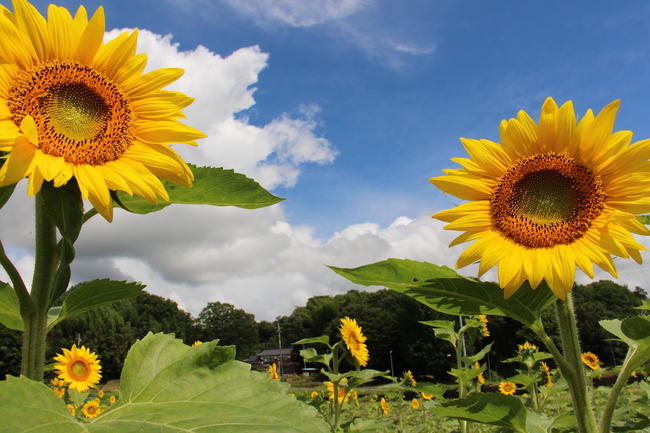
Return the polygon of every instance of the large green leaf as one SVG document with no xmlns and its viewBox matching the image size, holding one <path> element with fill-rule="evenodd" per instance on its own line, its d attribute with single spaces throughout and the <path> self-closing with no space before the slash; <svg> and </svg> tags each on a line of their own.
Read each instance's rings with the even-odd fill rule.
<svg viewBox="0 0 650 433">
<path fill-rule="evenodd" d="M 0 281 L 0 323 L 1 323 L 8 328 L 20 331 L 23 331 L 23 320 L 20 311 L 19 300 L 13 288 L 6 283 Z"/>
<path fill-rule="evenodd" d="M 351 269 L 329 267 L 336 272 L 354 283 L 366 286 L 374 285 L 387 287 L 410 296 L 435 310 L 452 315 L 471 315 L 488 314 L 509 316 L 529 326 L 539 318 L 540 313 L 557 299 L 546 284 L 542 283 L 535 291 L 526 282 L 517 292 L 508 299 L 504 299 L 503 291 L 496 283 L 482 282 L 461 276 L 447 266 L 438 266 L 430 263 L 396 259 L 389 259 L 384 261 Z"/>
<path fill-rule="evenodd" d="M 49 321 L 48 328 L 50 329 L 59 322 L 65 319 L 82 313 L 99 306 L 121 300 L 135 297 L 143 293 L 143 290 L 146 286 L 140 283 L 133 283 L 122 281 L 117 281 L 106 279 L 100 279 L 82 283 L 79 287 L 68 295 L 65 299 L 57 316 L 53 316 Z M 52 308 L 51 312 L 56 311 Z"/>
<path fill-rule="evenodd" d="M 218 347 L 215 341 L 190 348 L 171 336 L 151 333 L 132 347 L 127 357 L 121 379 L 120 400 L 103 414 L 87 423 L 82 423 L 71 416 L 62 401 L 46 385 L 23 378 L 0 382 L 0 414 L 3 430 L 15 433 L 62 433 L 79 432 L 102 433 L 151 433 L 212 432 L 219 433 L 242 432 L 327 432 L 327 424 L 318 417 L 315 409 L 286 394 L 290 386 L 282 382 L 269 380 L 267 373 L 251 372 L 248 364 L 234 360 L 235 347 Z"/>
<path fill-rule="evenodd" d="M 434 413 L 441 416 L 493 425 L 508 428 L 523 433 L 527 432 L 526 426 L 527 414 L 523 403 L 516 397 L 503 395 L 496 393 L 482 393 L 477 395 L 442 403 L 438 406 L 431 409 Z"/>
<path fill-rule="evenodd" d="M 198 167 L 190 165 L 195 177 L 193 186 L 189 188 L 163 181 L 171 201 L 161 201 L 157 204 L 153 204 L 136 196 L 130 196 L 123 192 L 118 192 L 118 198 L 127 210 L 140 214 L 144 214 L 157 211 L 172 204 L 203 204 L 219 206 L 234 206 L 247 209 L 256 209 L 272 205 L 284 200 L 270 193 L 255 181 L 242 174 L 236 173 L 232 170 L 210 167 Z"/>
</svg>

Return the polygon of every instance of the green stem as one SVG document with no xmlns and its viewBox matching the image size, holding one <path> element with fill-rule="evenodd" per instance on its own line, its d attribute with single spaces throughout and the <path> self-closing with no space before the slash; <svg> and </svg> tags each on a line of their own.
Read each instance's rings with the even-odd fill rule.
<svg viewBox="0 0 650 433">
<path fill-rule="evenodd" d="M 594 433 L 598 431 L 590 399 L 588 393 L 584 370 L 581 358 L 581 352 L 579 340 L 577 333 L 574 311 L 570 294 L 567 294 L 566 300 L 556 300 L 556 308 L 558 321 L 564 352 L 564 358 L 568 366 L 561 370 L 563 375 L 568 383 L 571 395 L 578 428 L 581 433 Z"/>
<path fill-rule="evenodd" d="M 629 348 L 627 355 L 620 372 L 609 396 L 604 412 L 603 411 L 600 427 L 600 431 L 604 433 L 610 433 L 611 422 L 618 398 L 628 379 L 634 370 L 635 371 L 643 362 L 642 358 L 640 363 L 637 358 L 637 362 L 632 362 L 635 349 Z"/>
<path fill-rule="evenodd" d="M 463 369 L 464 365 L 462 361 L 462 348 L 463 340 L 462 342 L 463 335 L 467 328 L 467 325 L 458 330 L 457 343 L 455 348 L 456 350 L 456 354 L 457 368 L 459 371 Z M 459 388 L 459 398 L 461 399 L 466 396 L 466 385 L 463 380 L 459 376 L 458 380 Z M 468 433 L 469 426 L 467 421 L 463 420 L 459 420 L 460 433 Z"/>
<path fill-rule="evenodd" d="M 34 307 L 26 311 L 20 310 L 23 315 L 24 325 L 22 371 L 23 375 L 33 380 L 42 381 L 43 377 L 45 356 L 45 346 L 47 330 L 47 319 L 48 311 L 51 305 L 50 293 L 52 289 L 54 275 L 58 260 L 56 250 L 57 241 L 56 236 L 56 227 L 46 214 L 44 202 L 40 193 L 35 196 L 35 267 L 30 296 Z"/>
</svg>

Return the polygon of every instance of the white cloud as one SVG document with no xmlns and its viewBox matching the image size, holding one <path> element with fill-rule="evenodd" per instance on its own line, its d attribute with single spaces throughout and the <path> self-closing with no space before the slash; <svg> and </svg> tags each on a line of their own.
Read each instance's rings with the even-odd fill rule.
<svg viewBox="0 0 650 433">
<path fill-rule="evenodd" d="M 312 0 L 308 1 L 302 0 L 223 0 L 239 12 L 251 17 L 259 23 L 277 22 L 287 25 L 298 27 L 306 27 L 332 20 L 344 18 L 371 4 L 372 0 Z"/>
</svg>

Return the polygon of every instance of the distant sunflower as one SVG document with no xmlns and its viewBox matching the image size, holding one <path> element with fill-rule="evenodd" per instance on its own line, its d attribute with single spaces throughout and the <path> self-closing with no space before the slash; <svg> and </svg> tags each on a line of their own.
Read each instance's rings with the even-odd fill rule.
<svg viewBox="0 0 650 433">
<path fill-rule="evenodd" d="M 363 334 L 361 329 L 357 324 L 356 320 L 346 317 L 341 320 L 341 325 L 340 330 L 342 338 L 351 354 L 362 367 L 366 366 L 369 359 L 369 353 L 366 344 L 365 345 L 366 338 Z"/>
<path fill-rule="evenodd" d="M 460 256 L 456 266 L 460 268 L 479 261 L 479 276 L 498 264 L 498 279 L 507 299 L 527 280 L 534 289 L 544 280 L 559 298 L 564 299 L 573 286 L 576 266 L 593 279 L 593 263 L 617 278 L 617 272 L 611 256 L 630 258 L 641 264 L 640 250 L 647 250 L 633 238 L 632 233 L 650 236 L 650 231 L 636 219 L 635 214 L 650 212 L 650 139 L 631 144 L 632 134 L 629 130 L 612 133 L 619 102 L 615 101 L 606 106 L 596 117 L 590 109 L 578 123 L 571 100 L 559 108 L 551 97 L 543 104 L 538 125 L 522 110 L 515 118 L 500 124 L 501 144 L 486 140 L 460 139 L 471 158 L 454 158 L 463 168 L 444 170 L 446 176 L 432 178 L 431 182 L 444 191 L 469 202 L 433 216 L 448 223 L 445 229 L 463 231 L 449 246 L 475 240 Z"/>
<path fill-rule="evenodd" d="M 116 397 L 111 395 L 109 398 L 109 400 L 110 404 L 114 404 L 116 401 Z"/>
<path fill-rule="evenodd" d="M 600 364 L 598 356 L 591 352 L 587 352 L 582 354 L 581 358 L 583 362 L 585 365 L 593 370 L 597 370 L 600 368 Z"/>
<path fill-rule="evenodd" d="M 80 392 L 84 392 L 88 391 L 89 387 L 95 387 L 99 382 L 101 378 L 101 367 L 95 353 L 91 353 L 85 346 L 78 348 L 74 344 L 70 350 L 63 348 L 63 354 L 58 354 L 53 359 L 59 362 L 54 365 L 55 370 L 57 370 L 58 378 L 68 384 L 70 389 L 74 389 Z"/>
<path fill-rule="evenodd" d="M 383 411 L 384 415 L 388 415 L 389 411 L 389 406 L 386 400 L 382 396 L 380 403 L 381 410 Z"/>
<path fill-rule="evenodd" d="M 547 362 L 541 362 L 540 364 L 541 368 L 545 375 L 546 379 L 546 385 L 544 386 L 551 386 L 553 385 L 553 381 L 552 376 L 550 369 L 546 363 Z"/>
<path fill-rule="evenodd" d="M 337 387 L 338 401 L 340 403 L 349 402 L 350 395 L 347 391 L 347 378 L 342 378 Z M 334 399 L 334 382 L 325 382 L 329 395 L 329 399 Z"/>
<path fill-rule="evenodd" d="M 490 335 L 489 328 L 488 330 L 488 325 L 489 321 L 488 320 L 487 315 L 479 315 L 478 318 L 481 323 L 481 335 L 484 337 L 489 337 Z"/>
<path fill-rule="evenodd" d="M 482 372 L 477 377 L 477 381 L 479 384 L 483 384 L 485 383 L 485 379 Z M 476 363 L 475 361 L 474 368 L 476 369 L 480 369 L 481 367 L 480 363 L 477 361 Z"/>
<path fill-rule="evenodd" d="M 270 380 L 279 380 L 279 376 L 277 370 L 277 364 L 274 363 L 268 367 L 268 371 L 270 374 Z"/>
<path fill-rule="evenodd" d="M 0 58 L 3 66 L 0 70 L 0 151 L 10 152 L 0 172 L 0 186 L 7 186 L 28 177 L 28 196 L 38 193 L 44 181 L 52 181 L 55 187 L 60 187 L 74 178 L 82 194 L 108 222 L 112 220 L 111 189 L 137 195 L 152 203 L 170 198 L 159 178 L 184 186 L 191 186 L 193 178 L 191 170 L 168 144 L 173 143 L 196 145 L 195 139 L 206 137 L 203 133 L 178 121 L 184 117 L 182 110 L 194 100 L 181 93 L 161 90 L 184 74 L 182 69 L 161 69 L 142 75 L 148 57 L 144 54 L 135 55 L 138 31 L 124 33 L 107 43 L 103 42 L 105 23 L 103 8 L 99 8 L 89 21 L 85 8 L 80 7 L 73 18 L 66 8 L 49 5 L 47 21 L 27 0 L 13 0 L 14 14 L 3 7 L 0 16 L 0 32 L 3 42 Z"/>
<path fill-rule="evenodd" d="M 97 417 L 105 410 L 100 406 L 100 402 L 96 400 L 92 400 L 83 405 L 81 410 L 84 416 L 91 419 Z"/>
<path fill-rule="evenodd" d="M 499 387 L 498 386 L 499 392 L 500 392 L 505 395 L 512 395 L 516 393 L 517 388 L 515 383 L 505 382 L 500 382 Z"/>
<path fill-rule="evenodd" d="M 434 398 L 434 396 L 430 394 L 422 392 L 421 395 L 424 400 L 430 400 Z"/>
<path fill-rule="evenodd" d="M 412 398 L 411 405 L 412 409 L 418 409 L 420 405 L 418 400 L 414 398 L 413 400 Z"/>
<path fill-rule="evenodd" d="M 404 380 L 405 384 L 409 386 L 414 387 L 417 385 L 417 381 L 415 380 L 411 371 L 409 370 L 407 370 L 404 376 Z"/>
</svg>

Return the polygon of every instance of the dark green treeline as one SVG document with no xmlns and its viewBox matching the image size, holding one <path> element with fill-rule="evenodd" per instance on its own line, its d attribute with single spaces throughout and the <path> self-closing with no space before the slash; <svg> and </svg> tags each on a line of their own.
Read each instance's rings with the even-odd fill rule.
<svg viewBox="0 0 650 433">
<path fill-rule="evenodd" d="M 105 381 L 118 378 L 130 346 L 149 332 L 173 333 L 187 344 L 218 339 L 222 345 L 236 345 L 238 359 L 243 359 L 266 348 L 276 348 L 278 344 L 277 322 L 256 322 L 253 315 L 226 303 L 210 302 L 196 318 L 178 308 L 177 303 L 155 295 L 144 294 L 138 297 L 102 307 L 60 323 L 48 336 L 48 358 L 78 342 L 97 353 L 101 361 Z M 392 361 L 393 372 L 398 375 L 409 369 L 418 377 L 436 381 L 449 381 L 448 370 L 453 367 L 452 347 L 448 342 L 436 339 L 431 329 L 418 322 L 432 320 L 451 320 L 458 321 L 458 317 L 437 313 L 407 296 L 388 290 L 369 292 L 352 290 L 343 295 L 311 297 L 305 306 L 297 307 L 291 315 L 279 318 L 282 343 L 285 347 L 303 338 L 329 335 L 332 341 L 337 341 L 340 318 L 347 316 L 356 319 L 366 336 L 370 354 L 369 369 L 390 370 Z M 605 341 L 613 337 L 598 325 L 598 320 L 627 317 L 639 314 L 635 307 L 648 297 L 640 287 L 633 291 L 610 281 L 602 281 L 585 286 L 576 286 L 573 291 L 579 330 L 584 350 L 596 353 L 606 367 L 622 363 L 626 348 L 620 343 Z M 513 356 L 517 345 L 529 340 L 543 347 L 533 334 L 517 322 L 509 318 L 489 316 L 490 337 L 482 338 L 478 332 L 469 334 L 466 341 L 468 353 L 478 350 L 488 343 L 494 342 L 488 358 L 491 372 L 505 377 L 513 373 L 514 365 L 499 362 Z M 21 334 L 0 325 L 0 380 L 7 374 L 19 375 Z M 552 307 L 544 312 L 547 331 L 559 341 Z"/>
</svg>

